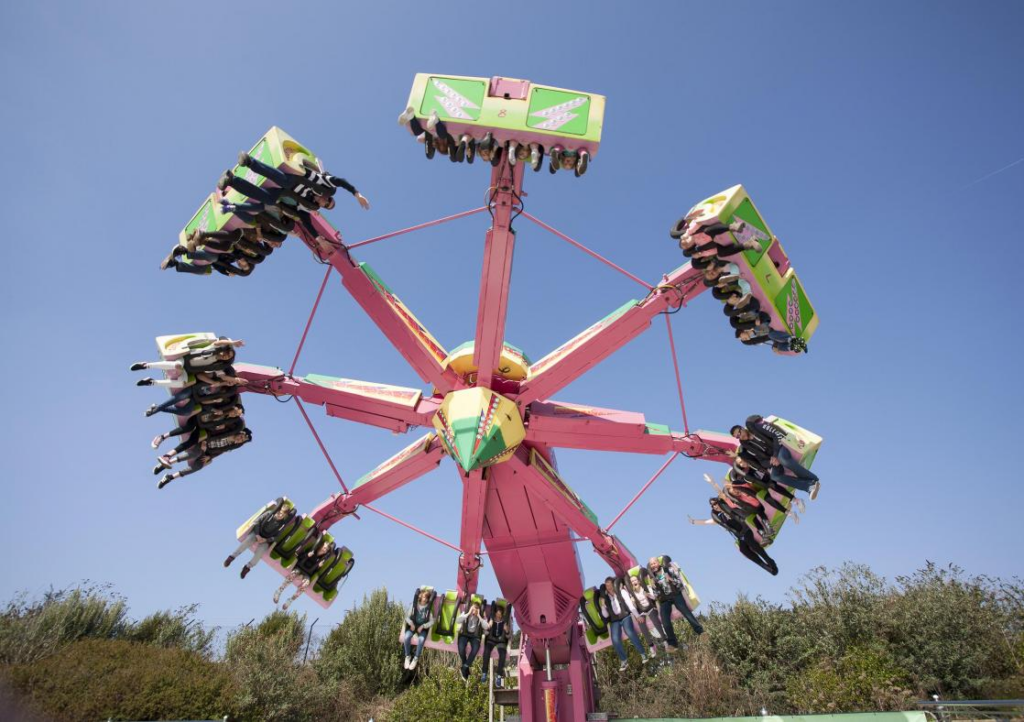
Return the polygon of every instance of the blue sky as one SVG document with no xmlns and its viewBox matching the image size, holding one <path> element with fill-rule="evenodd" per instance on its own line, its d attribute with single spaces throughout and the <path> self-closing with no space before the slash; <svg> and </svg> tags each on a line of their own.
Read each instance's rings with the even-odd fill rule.
<svg viewBox="0 0 1024 722">
<path fill-rule="evenodd" d="M 705 296 L 673 318 L 692 427 L 723 430 L 755 411 L 790 418 L 826 438 L 816 465 L 824 489 L 799 526 L 788 526 L 772 550 L 783 572 L 774 579 L 741 558 L 722 530 L 690 527 L 685 515 L 703 515 L 709 494 L 700 474 L 724 467 L 679 459 L 615 529 L 636 554 L 668 553 L 680 561 L 704 599 L 729 601 L 738 591 L 778 599 L 808 568 L 856 559 L 891 577 L 932 560 L 1002 577 L 1022 573 L 1019 512 L 1024 494 L 1011 451 L 1019 444 L 1021 299 L 1013 275 L 1024 259 L 1019 213 L 1024 163 L 985 177 L 1024 157 L 1023 6 L 1016 2 L 960 3 L 518 3 L 513 18 L 498 4 L 455 9 L 421 4 L 306 2 L 296 15 L 277 3 L 105 3 L 6 3 L 0 11 L 0 126 L 7 141 L 1 185 L 7 244 L 0 296 L 7 424 L 0 440 L 0 471 L 9 504 L 1 537 L 8 543 L 0 598 L 88 579 L 113 583 L 138 613 L 200 601 L 205 619 L 226 626 L 266 614 L 278 577 L 261 568 L 243 582 L 221 566 L 236 525 L 263 502 L 284 492 L 309 509 L 337 487 L 296 410 L 259 397 L 246 404 L 255 442 L 187 481 L 156 491 L 149 441 L 165 423 L 141 414 L 160 392 L 135 388 L 128 364 L 152 356 L 154 335 L 207 329 L 247 340 L 243 360 L 287 367 L 323 273 L 293 240 L 247 280 L 160 273 L 157 267 L 180 228 L 234 157 L 275 123 L 318 151 L 333 172 L 353 180 L 374 205 L 367 213 L 345 198 L 329 216 L 351 242 L 480 205 L 489 178 L 484 167 L 424 161 L 421 148 L 394 124 L 416 71 L 518 77 L 607 95 L 604 143 L 587 177 L 529 175 L 527 210 L 652 282 L 681 261 L 666 230 L 693 202 L 741 181 L 782 240 L 823 320 L 807 357 L 783 358 L 735 342 L 714 301 Z M 635 285 L 528 223 L 519 222 L 507 338 L 536 359 L 638 293 Z M 360 251 L 448 348 L 472 336 L 485 223 L 476 216 Z M 304 601 L 311 615 L 337 622 L 350 600 L 381 584 L 406 599 L 417 584 L 454 585 L 456 554 L 370 513 L 335 528 L 358 558 L 343 601 L 327 613 Z M 335 280 L 331 282 L 297 370 L 413 386 L 422 384 Z M 660 324 L 558 395 L 559 399 L 643 411 L 649 420 L 681 426 L 665 332 Z M 663 460 L 568 450 L 558 455 L 563 474 L 607 522 Z M 378 505 L 451 541 L 458 540 L 459 486 L 449 461 Z M 326 418 L 314 408 L 313 417 L 343 475 L 351 481 L 412 440 Z M 596 554 L 580 547 L 589 581 L 606 574 Z M 484 569 L 481 590 L 496 593 L 494 575 Z"/>
</svg>

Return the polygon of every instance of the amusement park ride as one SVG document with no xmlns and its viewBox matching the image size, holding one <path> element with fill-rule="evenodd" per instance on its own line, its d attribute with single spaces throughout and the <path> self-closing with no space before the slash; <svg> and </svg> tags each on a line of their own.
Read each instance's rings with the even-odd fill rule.
<svg viewBox="0 0 1024 722">
<path fill-rule="evenodd" d="M 728 434 L 689 430 L 683 407 L 684 431 L 648 422 L 641 413 L 566 403 L 553 398 L 565 386 L 646 330 L 662 314 L 671 337 L 670 315 L 708 289 L 690 261 L 650 284 L 618 268 L 644 289 L 641 298 L 630 300 L 535 363 L 503 340 L 517 219 L 529 220 L 614 267 L 611 263 L 524 211 L 520 199 L 525 172 L 542 168 L 537 155 L 552 157 L 550 171 L 569 170 L 580 176 L 599 151 L 605 99 L 599 95 L 566 90 L 508 78 L 480 78 L 418 74 L 407 105 L 424 132 L 428 158 L 440 149 L 454 160 L 473 161 L 473 148 L 487 137 L 493 145 L 487 206 L 348 246 L 320 213 L 310 213 L 311 227 L 296 223 L 293 232 L 328 267 L 313 312 L 333 270 L 339 274 L 345 288 L 428 386 L 426 390 L 312 374 L 300 377 L 292 373 L 310 326 L 308 322 L 290 370 L 238 363 L 233 367 L 248 383 L 245 392 L 292 398 L 316 436 L 304 404 L 321 405 L 329 416 L 404 433 L 418 426 L 428 431 L 349 487 L 330 463 L 342 487 L 307 515 L 296 514 L 262 561 L 282 575 L 289 575 L 296 549 L 356 512 L 427 473 L 449 456 L 462 482 L 462 513 L 455 589 L 434 595 L 439 621 L 426 641 L 427 647 L 454 651 L 454 612 L 475 595 L 483 558 L 488 558 L 504 597 L 494 603 L 511 609 L 523 636 L 518 664 L 520 712 L 523 720 L 584 720 L 597 706 L 592 652 L 610 643 L 582 574 L 577 544 L 586 539 L 619 577 L 637 571 L 638 559 L 610 529 L 678 455 L 727 463 L 738 442 Z M 361 245 L 477 213 L 488 213 L 475 339 L 448 352 L 372 268 L 352 254 Z M 698 203 L 687 216 L 701 223 L 724 222 L 740 242 L 756 239 L 759 247 L 731 258 L 776 329 L 807 341 L 819 322 L 784 251 L 740 185 Z M 554 451 L 561 447 L 671 456 L 621 513 L 606 527 L 560 475 Z M 314 152 L 274 127 L 249 151 L 252 158 L 291 174 L 322 165 Z M 335 601 L 338 583 L 353 567 L 352 553 L 342 546 L 304 593 L 325 608 Z M 185 246 L 192 231 L 227 231 L 244 227 L 246 219 L 220 209 L 218 193 L 210 196 L 180 234 Z M 822 439 L 779 418 L 791 454 L 809 465 Z M 214 334 L 184 334 L 156 339 L 164 360 L 173 360 L 214 340 Z M 273 189 L 274 183 L 239 165 L 233 171 L 255 185 Z M 290 501 L 281 499 L 260 510 L 237 530 L 241 540 L 259 513 Z M 434 143 L 439 120 L 451 143 Z M 775 512 L 772 526 L 780 527 L 786 515 Z M 245 199 L 232 189 L 225 198 L 239 202 Z M 691 606 L 699 601 L 689 588 Z"/>
</svg>

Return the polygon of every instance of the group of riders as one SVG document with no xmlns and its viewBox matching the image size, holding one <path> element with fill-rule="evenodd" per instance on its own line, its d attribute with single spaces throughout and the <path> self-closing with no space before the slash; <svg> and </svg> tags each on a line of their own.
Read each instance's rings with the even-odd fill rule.
<svg viewBox="0 0 1024 722">
<path fill-rule="evenodd" d="M 416 116 L 414 108 L 409 107 L 398 118 L 399 125 L 406 127 L 418 141 L 424 144 L 426 156 L 430 160 L 437 153 L 448 156 L 451 161 L 473 163 L 476 157 L 495 166 L 499 165 L 504 156 L 512 166 L 519 162 L 527 163 L 535 172 L 540 170 L 547 154 L 549 171 L 552 175 L 560 170 L 572 171 L 578 177 L 584 174 L 589 166 L 590 154 L 585 148 L 569 149 L 558 142 L 546 148 L 538 142 L 521 142 L 513 139 L 503 142 L 496 139 L 491 131 L 486 131 L 479 139 L 466 132 L 457 137 L 450 134 L 444 122 L 434 110 L 424 123 Z"/>
<path fill-rule="evenodd" d="M 728 317 L 737 339 L 746 345 L 771 344 L 775 353 L 798 353 L 807 351 L 807 342 L 784 331 L 772 328 L 770 315 L 761 310 L 760 302 L 751 292 L 750 283 L 741 277 L 739 266 L 725 259 L 744 251 L 761 251 L 759 241 L 752 238 L 738 243 L 732 235 L 744 233 L 746 222 L 738 220 L 728 225 L 717 221 L 710 223 L 693 218 L 697 211 L 678 220 L 670 231 L 670 236 L 678 240 L 683 255 L 691 259 L 692 266 L 701 271 L 703 284 L 712 290 L 712 296 L 723 303 L 723 313 Z"/>
<path fill-rule="evenodd" d="M 339 580 L 346 577 L 354 564 L 354 559 L 345 547 L 339 548 L 333 539 L 320 530 L 316 523 L 308 527 L 303 524 L 304 518 L 284 497 L 278 499 L 251 522 L 240 540 L 239 545 L 224 561 L 224 567 L 228 567 L 240 555 L 251 548 L 254 552 L 241 570 L 240 576 L 243 580 L 252 568 L 269 554 L 275 551 L 282 568 L 286 571 L 284 580 L 273 595 L 273 602 L 278 605 L 282 595 L 289 585 L 295 586 L 295 592 L 281 606 L 283 612 L 315 583 L 319 592 L 328 592 L 336 589 Z"/>
<path fill-rule="evenodd" d="M 507 652 L 512 630 L 510 609 L 497 602 L 488 605 L 480 597 L 471 597 L 461 603 L 461 612 L 454 617 L 453 628 L 444 632 L 453 632 L 457 628 L 456 647 L 461 662 L 460 673 L 464 680 L 468 680 L 474 662 L 482 645 L 483 649 L 481 682 L 487 683 L 489 671 L 488 663 L 493 653 L 497 651 L 497 661 L 495 667 L 495 687 L 502 687 Z M 427 638 L 440 619 L 436 609 L 437 594 L 431 588 L 421 588 L 416 591 L 403 626 L 403 669 L 415 670 Z"/>
<path fill-rule="evenodd" d="M 313 239 L 319 238 L 311 219 L 310 213 L 335 207 L 334 193 L 340 188 L 350 192 L 364 209 L 369 209 L 369 201 L 349 182 L 324 171 L 305 154 L 293 155 L 301 170 L 290 164 L 280 171 L 243 151 L 238 158 L 239 167 L 246 170 L 245 178 L 227 170 L 217 184 L 221 212 L 233 214 L 245 224 L 233 230 L 209 231 L 198 227 L 186 233 L 185 244 L 178 243 L 161 264 L 162 269 L 174 268 L 178 272 L 205 275 L 215 271 L 228 276 L 247 276 L 275 250 L 298 225 Z M 243 202 L 232 202 L 228 197 L 229 191 L 236 191 L 247 199 Z M 266 179 L 262 186 L 255 183 L 259 175 Z"/>
<path fill-rule="evenodd" d="M 800 522 L 797 513 L 805 508 L 802 500 L 795 497 L 794 490 L 806 492 L 811 500 L 815 500 L 821 487 L 818 477 L 801 464 L 784 444 L 787 434 L 782 428 L 758 415 L 747 417 L 745 425 L 734 425 L 729 433 L 740 442 L 738 449 L 728 453 L 733 459 L 732 468 L 727 472 L 722 488 L 707 474 L 704 479 L 715 488 L 719 495 L 710 498 L 711 518 L 702 520 L 689 519 L 693 525 L 720 525 L 734 536 L 741 554 L 774 576 L 778 574 L 777 563 L 764 551 L 774 540 L 777 527 L 769 516 L 769 506 L 773 511 L 773 515 L 791 516 L 796 524 Z"/>
<path fill-rule="evenodd" d="M 646 567 L 635 568 L 622 577 L 607 577 L 601 587 L 597 589 L 594 599 L 603 628 L 591 617 L 584 612 L 584 620 L 599 632 L 608 631 L 612 645 L 620 661 L 619 672 L 628 669 L 627 653 L 623 641 L 623 633 L 637 650 L 644 665 L 656 658 L 660 645 L 667 656 L 679 650 L 679 642 L 672 624 L 672 611 L 677 609 L 698 636 L 705 631 L 691 610 L 688 600 L 688 584 L 678 565 L 667 556 L 651 557 Z"/>
<path fill-rule="evenodd" d="M 192 341 L 181 358 L 169 361 L 137 362 L 130 367 L 131 371 L 160 370 L 175 373 L 175 378 L 144 378 L 137 381 L 137 386 L 156 386 L 168 388 L 172 394 L 164 402 L 150 406 L 145 413 L 147 417 L 163 411 L 177 417 L 178 426 L 155 437 L 151 444 L 155 450 L 165 441 L 178 436 L 181 440 L 174 449 L 157 457 L 157 464 L 153 470 L 154 476 L 171 469 L 176 464 L 185 464 L 184 468 L 165 474 L 159 482 L 158 488 L 162 488 L 172 481 L 192 474 L 211 464 L 214 459 L 251 441 L 252 433 L 245 425 L 244 410 L 237 387 L 247 385 L 246 380 L 237 376 L 232 364 L 235 358 L 235 348 L 243 345 L 243 341 L 222 337 L 215 340 Z"/>
</svg>

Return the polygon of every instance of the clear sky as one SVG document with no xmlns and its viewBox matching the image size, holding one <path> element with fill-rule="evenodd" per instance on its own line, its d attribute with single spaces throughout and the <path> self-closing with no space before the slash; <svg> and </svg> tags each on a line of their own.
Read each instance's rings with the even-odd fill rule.
<svg viewBox="0 0 1024 722">
<path fill-rule="evenodd" d="M 743 182 L 785 246 L 823 320 L 807 356 L 787 359 L 736 343 L 714 299 L 703 297 L 673 318 L 692 427 L 723 430 L 754 412 L 791 418 L 826 438 L 816 466 L 824 487 L 799 526 L 788 525 L 771 551 L 783 571 L 774 579 L 739 556 L 725 532 L 686 524 L 707 510 L 708 489 L 699 477 L 722 466 L 679 459 L 615 529 L 638 556 L 667 552 L 680 561 L 704 599 L 729 601 L 740 591 L 778 599 L 810 567 L 856 559 L 891 577 L 932 560 L 1002 577 L 1023 573 L 1020 515 L 1024 493 L 1013 451 L 1020 443 L 1022 302 L 1014 273 L 1024 261 L 1021 210 L 1024 159 L 1024 5 L 1018 2 L 538 3 L 456 5 L 328 2 L 292 3 L 126 2 L 4 3 L 0 11 L 0 128 L 6 141 L 0 183 L 6 242 L 0 295 L 6 411 L 0 443 L 0 475 L 6 494 L 0 599 L 87 579 L 111 583 L 130 598 L 135 614 L 200 601 L 205 619 L 226 626 L 268 613 L 278 577 L 261 567 L 244 581 L 221 567 L 237 525 L 266 500 L 285 493 L 308 510 L 338 487 L 295 409 L 264 397 L 246 400 L 255 442 L 192 478 L 157 491 L 149 440 L 167 424 L 141 414 L 163 392 L 135 388 L 129 363 L 153 357 L 158 334 L 207 330 L 247 340 L 241 360 L 288 367 L 323 272 L 301 245 L 291 240 L 249 279 L 197 278 L 158 270 L 180 228 L 236 156 L 275 123 L 317 151 L 333 172 L 354 181 L 374 205 L 365 213 L 346 196 L 329 216 L 350 242 L 481 205 L 489 177 L 486 167 L 424 161 L 421 148 L 396 123 L 416 71 L 520 78 L 607 95 L 604 142 L 588 176 L 529 174 L 527 209 L 651 282 L 682 262 L 666 230 L 693 202 Z M 537 358 L 643 290 L 530 224 L 520 221 L 506 338 Z M 357 257 L 370 262 L 449 349 L 473 335 L 485 222 L 478 217 L 365 248 Z M 383 584 L 406 600 L 419 583 L 454 586 L 456 554 L 370 513 L 334 528 L 358 558 L 343 601 L 326 613 L 305 600 L 300 608 L 333 623 L 361 593 Z M 298 370 L 418 387 L 421 383 L 335 280 L 327 290 Z M 658 325 L 558 395 L 558 399 L 642 411 L 652 421 L 681 425 L 663 324 Z M 570 450 L 558 454 L 563 474 L 607 522 L 663 460 Z M 378 505 L 451 541 L 458 541 L 459 486 L 450 460 Z M 343 475 L 352 481 L 413 439 L 334 420 L 310 410 Z M 606 575 L 600 559 L 580 545 L 589 582 Z M 480 588 L 492 596 L 498 585 L 485 568 Z"/>
</svg>

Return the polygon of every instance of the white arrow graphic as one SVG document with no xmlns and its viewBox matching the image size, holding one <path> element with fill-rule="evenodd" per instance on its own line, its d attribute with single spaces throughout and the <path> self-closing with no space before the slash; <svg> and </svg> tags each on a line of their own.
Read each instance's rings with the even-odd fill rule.
<svg viewBox="0 0 1024 722">
<path fill-rule="evenodd" d="M 446 114 L 450 117 L 460 119 L 474 119 L 462 109 L 467 108 L 473 110 L 480 110 L 479 106 L 474 103 L 457 92 L 444 82 L 433 78 L 432 83 L 443 95 L 435 96 L 435 99 L 444 107 Z"/>
<path fill-rule="evenodd" d="M 588 101 L 588 97 L 578 97 L 554 106 L 531 113 L 531 117 L 536 117 L 547 118 L 544 122 L 537 124 L 536 128 L 548 130 L 556 130 L 580 115 L 571 111 L 583 105 Z"/>
</svg>

